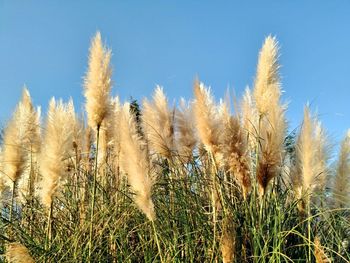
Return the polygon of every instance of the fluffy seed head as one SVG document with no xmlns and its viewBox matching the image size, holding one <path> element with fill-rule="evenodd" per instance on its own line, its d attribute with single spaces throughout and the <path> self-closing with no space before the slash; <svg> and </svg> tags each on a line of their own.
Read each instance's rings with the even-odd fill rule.
<svg viewBox="0 0 350 263">
<path fill-rule="evenodd" d="M 120 125 L 120 137 L 122 142 L 121 147 L 121 161 L 120 165 L 123 172 L 127 174 L 128 180 L 135 194 L 135 202 L 141 211 L 147 216 L 149 220 L 154 220 L 155 216 L 154 207 L 151 197 L 151 192 L 153 184 L 153 180 L 150 173 L 149 155 L 148 154 L 146 142 L 141 138 L 138 132 L 134 116 L 130 112 L 130 104 L 124 104 L 122 111 Z"/>
<path fill-rule="evenodd" d="M 316 118 L 312 118 L 308 107 L 305 107 L 304 112 L 304 118 L 301 130 L 297 140 L 296 165 L 292 174 L 292 180 L 297 192 L 299 195 L 310 194 L 316 190 L 323 190 L 325 183 L 327 173 L 327 169 L 326 165 L 327 161 L 327 149 L 325 132 Z"/>
<path fill-rule="evenodd" d="M 257 126 L 258 130 L 258 144 L 260 147 L 258 154 L 259 154 L 259 160 L 257 172 L 257 179 L 259 184 L 260 194 L 264 194 L 269 183 L 279 172 L 283 155 L 283 145 L 286 129 L 286 123 L 285 116 L 286 105 L 281 104 L 280 99 L 281 93 L 278 58 L 278 44 L 275 38 L 269 36 L 266 39 L 260 52 L 255 82 L 254 95 L 255 102 L 259 115 Z"/>
<path fill-rule="evenodd" d="M 265 41 L 259 55 L 254 91 L 254 96 L 256 103 L 257 108 L 260 115 L 266 114 L 270 108 L 270 104 L 275 105 L 279 103 L 279 99 L 281 94 L 280 83 L 280 79 L 278 71 L 280 67 L 278 63 L 278 49 L 279 51 L 278 43 L 274 37 L 268 36 Z"/>
<path fill-rule="evenodd" d="M 5 129 L 4 134 L 4 147 L 3 151 L 4 173 L 14 182 L 19 179 L 25 168 L 26 162 L 28 155 L 32 150 L 37 151 L 39 147 L 40 134 L 39 123 L 39 118 L 32 104 L 28 90 L 25 87 L 23 91 L 22 99 L 17 106 L 12 118 Z"/>
<path fill-rule="evenodd" d="M 72 120 L 74 119 L 69 105 L 63 103 L 61 100 L 57 102 L 53 97 L 50 102 L 46 123 L 46 129 L 40 160 L 40 170 L 42 177 L 41 196 L 42 202 L 45 206 L 50 207 L 54 193 L 55 195 L 61 179 L 65 172 L 66 165 L 65 163 L 66 159 L 70 157 L 72 148 L 73 136 L 72 127 L 73 125 Z"/>
<path fill-rule="evenodd" d="M 333 196 L 335 203 L 335 207 L 342 207 L 350 203 L 350 129 L 347 135 L 342 142 L 336 168 L 336 173 L 335 180 L 333 188 Z"/>
<path fill-rule="evenodd" d="M 185 100 L 181 99 L 179 108 L 176 112 L 175 116 L 176 126 L 176 144 L 178 153 L 181 159 L 185 161 L 189 160 L 196 145 L 197 139 L 196 141 L 195 125 L 193 119 L 193 114 L 191 102 L 187 104 Z"/>
<path fill-rule="evenodd" d="M 251 185 L 250 175 L 248 162 L 247 151 L 247 146 L 243 131 L 237 118 L 230 115 L 225 121 L 224 127 L 223 138 L 221 144 L 221 150 L 223 153 L 224 159 L 226 163 L 225 165 L 228 169 L 234 176 L 241 187 L 242 188 L 243 196 L 246 197 L 250 191 Z"/>
<path fill-rule="evenodd" d="M 222 130 L 222 123 L 219 117 L 218 113 L 217 108 L 210 93 L 210 89 L 205 87 L 204 85 L 197 80 L 195 80 L 194 87 L 195 102 L 193 107 L 195 124 L 197 129 L 198 135 L 201 141 L 208 152 L 217 153 L 219 149 L 220 139 L 220 134 Z"/>
<path fill-rule="evenodd" d="M 110 101 L 109 95 L 111 87 L 111 77 L 112 71 L 110 65 L 111 53 L 112 52 L 102 45 L 101 36 L 99 32 L 97 32 L 96 35 L 92 41 L 91 44 L 89 59 L 89 67 L 85 79 L 84 86 L 85 90 L 84 94 L 86 99 L 86 110 L 88 117 L 88 123 L 92 129 L 96 130 L 95 129 L 102 124 L 102 122 L 106 117 L 109 113 L 109 109 Z"/>
<path fill-rule="evenodd" d="M 245 134 L 246 140 L 248 141 L 248 145 L 250 149 L 250 150 L 254 150 L 256 148 L 258 133 L 258 114 L 253 97 L 252 96 L 250 88 L 246 88 L 243 98 L 241 102 L 241 119 L 243 131 Z"/>
<path fill-rule="evenodd" d="M 145 136 L 149 143 L 150 149 L 155 152 L 166 158 L 170 158 L 171 155 L 174 148 L 174 112 L 169 109 L 168 103 L 165 95 L 162 88 L 159 86 L 157 86 L 154 93 L 153 97 L 153 101 L 151 102 L 146 99 L 143 103 L 143 108 L 142 125 Z"/>
</svg>

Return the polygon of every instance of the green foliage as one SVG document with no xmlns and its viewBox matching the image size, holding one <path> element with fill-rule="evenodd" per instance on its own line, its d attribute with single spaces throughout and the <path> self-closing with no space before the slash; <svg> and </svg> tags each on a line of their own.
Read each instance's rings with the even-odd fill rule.
<svg viewBox="0 0 350 263">
<path fill-rule="evenodd" d="M 29 199 L 15 210 L 15 220 L 8 222 L 6 213 L 2 214 L 0 226 L 1 254 L 5 245 L 9 240 L 19 242 L 25 245 L 37 262 L 104 262 L 221 262 L 220 239 L 227 221 L 233 226 L 232 236 L 235 250 L 235 262 L 306 262 L 310 252 L 313 259 L 314 249 L 313 242 L 315 235 L 319 236 L 328 256 L 335 262 L 346 262 L 350 257 L 349 237 L 350 231 L 349 210 L 331 210 L 324 205 L 312 206 L 310 217 L 298 211 L 298 202 L 282 180 L 276 179 L 265 196 L 260 197 L 255 185 L 250 195 L 244 200 L 234 180 L 225 179 L 226 174 L 220 171 L 216 174 L 221 200 L 221 208 L 218 212 L 216 233 L 214 233 L 209 189 L 211 184 L 210 169 L 196 156 L 191 163 L 183 164 L 176 158 L 165 162 L 160 160 L 156 164 L 157 182 L 153 190 L 153 198 L 156 208 L 157 218 L 153 225 L 136 207 L 132 200 L 133 195 L 123 178 L 116 183 L 116 173 L 109 167 L 100 172 L 98 179 L 95 217 L 93 221 L 94 231 L 92 258 L 88 257 L 89 222 L 90 208 L 87 202 L 92 196 L 92 172 L 81 170 L 68 172 L 63 191 L 54 201 L 52 223 L 52 238 L 48 245 L 46 232 L 47 220 L 47 210 L 42 207 L 37 198 Z M 311 239 L 308 238 L 308 221 L 311 225 Z M 160 249 L 156 246 L 158 238 Z M 320 197 L 323 202 L 325 197 Z"/>
</svg>

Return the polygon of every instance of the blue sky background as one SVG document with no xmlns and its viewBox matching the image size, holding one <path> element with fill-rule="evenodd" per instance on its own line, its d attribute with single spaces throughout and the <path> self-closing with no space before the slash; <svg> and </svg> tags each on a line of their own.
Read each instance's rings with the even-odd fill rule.
<svg viewBox="0 0 350 263">
<path fill-rule="evenodd" d="M 350 124 L 350 2 L 345 0 L 305 1 L 299 0 L 287 1 L 281 0 L 257 1 L 131 1 L 92 1 L 82 0 L 62 1 L 0 0 L 0 120 L 3 124 L 10 116 L 19 98 L 24 83 L 28 86 L 35 104 L 42 105 L 45 111 L 49 99 L 53 96 L 65 99 L 73 96 L 77 110 L 83 106 L 82 79 L 86 70 L 89 44 L 96 31 L 100 30 L 104 40 L 113 51 L 114 84 L 113 94 L 119 94 L 123 100 L 132 96 L 138 99 L 151 95 L 156 84 L 162 85 L 171 100 L 192 97 L 192 83 L 196 75 L 211 88 L 217 98 L 222 97 L 227 87 L 234 88 L 237 95 L 241 95 L 246 85 L 252 86 L 259 50 L 265 37 L 270 34 L 277 36 L 281 47 L 281 69 L 284 99 L 290 101 L 288 112 L 291 130 L 301 122 L 303 107 L 308 101 L 312 102 L 313 109 L 318 109 L 320 117 L 335 142 L 342 138 Z"/>
</svg>

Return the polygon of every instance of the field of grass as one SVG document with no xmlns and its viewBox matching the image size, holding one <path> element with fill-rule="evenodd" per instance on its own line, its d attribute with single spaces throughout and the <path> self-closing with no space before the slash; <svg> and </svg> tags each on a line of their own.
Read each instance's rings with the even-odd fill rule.
<svg viewBox="0 0 350 263">
<path fill-rule="evenodd" d="M 242 98 L 232 98 L 228 95 L 217 103 L 209 88 L 196 79 L 193 86 L 194 100 L 182 100 L 173 108 L 169 104 L 161 86 L 156 88 L 152 99 L 122 103 L 109 95 L 112 86 L 110 61 L 111 51 L 101 43 L 101 35 L 97 33 L 91 44 L 88 70 L 84 79 L 85 111 L 82 115 L 75 112 L 72 100 L 66 103 L 52 98 L 47 115 L 41 122 L 40 111 L 33 106 L 28 90 L 24 89 L 22 98 L 3 132 L 0 169 L 0 262 L 251 262 L 350 262 L 350 130 L 343 140 L 336 161 L 330 161 L 332 150 L 324 128 L 306 105 L 299 130 L 288 131 L 285 113 L 287 106 L 281 98 L 281 88 L 278 59 L 278 44 L 275 38 L 267 36 L 258 57 L 257 72 L 252 89 L 247 89 Z"/>
</svg>

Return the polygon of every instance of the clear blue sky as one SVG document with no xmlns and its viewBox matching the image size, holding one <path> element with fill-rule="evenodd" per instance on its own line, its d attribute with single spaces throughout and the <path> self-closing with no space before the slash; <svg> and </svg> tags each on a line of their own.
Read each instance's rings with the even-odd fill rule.
<svg viewBox="0 0 350 263">
<path fill-rule="evenodd" d="M 94 1 L 80 0 L 62 1 L 0 0 L 0 119 L 3 123 L 10 115 L 20 97 L 23 84 L 27 84 L 35 103 L 45 108 L 51 96 L 66 98 L 73 96 L 77 110 L 83 106 L 82 82 L 87 66 L 87 57 L 90 40 L 97 30 L 101 31 L 104 40 L 113 50 L 114 83 L 113 94 L 119 94 L 123 100 L 132 96 L 138 99 L 151 95 L 156 84 L 163 85 L 171 100 L 192 97 L 192 85 L 194 77 L 198 75 L 202 81 L 211 86 L 217 98 L 222 96 L 228 86 L 235 89 L 237 94 L 241 94 L 246 85 L 251 85 L 255 74 L 258 52 L 265 37 L 270 34 L 277 36 L 281 46 L 282 79 L 285 99 L 290 101 L 288 113 L 291 128 L 295 128 L 301 121 L 304 104 L 311 100 L 314 109 L 318 108 L 320 118 L 335 141 L 339 140 L 350 126 L 350 2 L 345 0 L 305 1 L 286 1 L 282 0 L 268 1 L 165 1 Z"/>
</svg>

